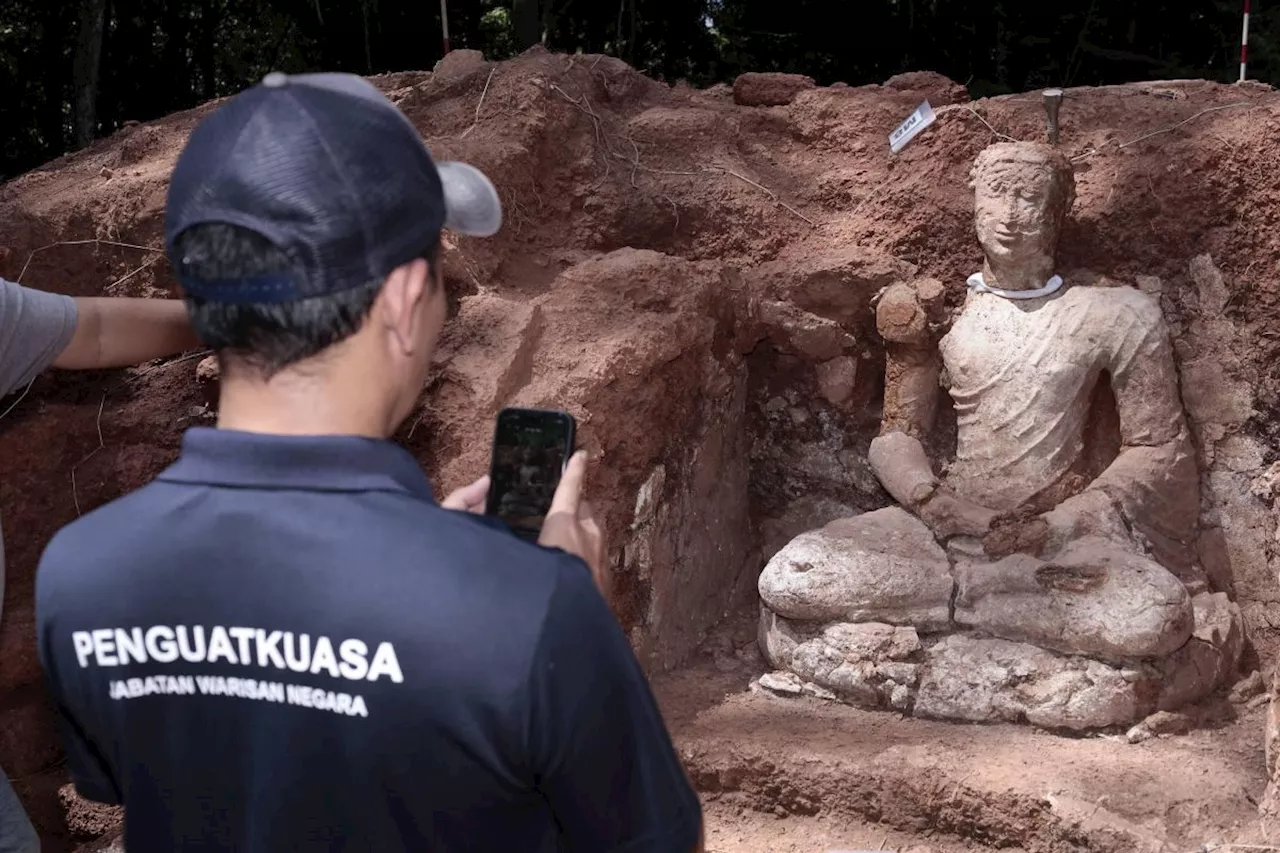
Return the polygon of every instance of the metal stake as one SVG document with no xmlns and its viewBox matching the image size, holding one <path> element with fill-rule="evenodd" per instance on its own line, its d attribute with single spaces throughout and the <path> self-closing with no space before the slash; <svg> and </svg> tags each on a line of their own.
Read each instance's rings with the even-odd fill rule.
<svg viewBox="0 0 1280 853">
<path fill-rule="evenodd" d="M 1057 145 L 1059 141 L 1059 110 L 1064 96 L 1063 89 L 1048 89 L 1043 92 L 1044 106 L 1048 119 L 1048 133 L 1050 144 Z"/>
<path fill-rule="evenodd" d="M 1246 79 L 1249 32 L 1250 6 L 1250 0 L 1244 0 L 1243 11 L 1239 82 L 1243 83 Z"/>
<path fill-rule="evenodd" d="M 443 47 L 444 55 L 446 55 L 451 51 L 447 7 L 447 0 L 440 0 L 440 5 L 443 35 Z"/>
</svg>

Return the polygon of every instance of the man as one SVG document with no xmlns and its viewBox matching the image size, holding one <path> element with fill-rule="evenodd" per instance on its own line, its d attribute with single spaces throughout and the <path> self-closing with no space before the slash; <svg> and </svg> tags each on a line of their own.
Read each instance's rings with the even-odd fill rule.
<svg viewBox="0 0 1280 853">
<path fill-rule="evenodd" d="M 109 298 L 75 298 L 24 287 L 0 278 L 0 399 L 29 385 L 37 374 L 51 366 L 68 369 L 93 369 L 128 366 L 197 346 L 183 302 L 176 300 Z M 40 848 L 37 835 L 6 777 L 0 771 L 0 853 L 35 851 Z M 3 599 L 4 579 L 3 539 L 0 533 L 0 603 Z M 7 409 L 8 405 L 0 405 L 0 413 Z"/>
<path fill-rule="evenodd" d="M 69 763 L 81 795 L 125 807 L 128 850 L 159 850 L 686 851 L 700 848 L 701 812 L 638 664 L 591 575 L 606 578 L 601 534 L 580 496 L 586 459 L 572 458 L 537 547 L 480 516 L 486 478 L 437 503 L 415 459 L 388 438 L 417 405 L 447 311 L 439 251 L 441 228 L 482 237 L 497 232 L 502 212 L 492 183 L 469 165 L 434 162 L 411 123 L 365 80 L 341 74 L 288 76 L 276 72 L 201 121 L 178 160 L 169 191 L 165 236 L 201 340 L 218 350 L 222 369 L 219 427 L 188 430 L 179 460 L 145 488 L 74 522 L 49 544 L 38 575 L 38 626 L 43 663 L 66 720 Z"/>
</svg>

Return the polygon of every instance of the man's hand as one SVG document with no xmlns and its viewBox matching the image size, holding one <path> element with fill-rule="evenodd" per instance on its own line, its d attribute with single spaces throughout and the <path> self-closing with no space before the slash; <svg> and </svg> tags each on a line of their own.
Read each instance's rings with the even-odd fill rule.
<svg viewBox="0 0 1280 853">
<path fill-rule="evenodd" d="M 943 540 L 958 535 L 981 537 L 986 534 L 997 512 L 955 495 L 943 488 L 939 489 L 920 506 L 917 511 L 919 517 L 930 529 L 938 539 Z"/>
<path fill-rule="evenodd" d="M 469 512 L 475 514 L 483 514 L 490 484 L 490 477 L 485 475 L 472 483 L 456 490 L 449 494 L 441 503 L 442 508 L 456 511 Z"/>
<path fill-rule="evenodd" d="M 593 517 L 589 503 L 581 498 L 581 494 L 587 466 L 587 453 L 579 450 L 570 460 L 563 473 L 554 496 L 551 507 L 543 523 L 538 543 L 544 547 L 557 548 L 581 558 L 587 563 L 598 587 L 607 602 L 611 603 L 612 581 L 606 562 L 606 545 L 602 531 Z"/>
</svg>

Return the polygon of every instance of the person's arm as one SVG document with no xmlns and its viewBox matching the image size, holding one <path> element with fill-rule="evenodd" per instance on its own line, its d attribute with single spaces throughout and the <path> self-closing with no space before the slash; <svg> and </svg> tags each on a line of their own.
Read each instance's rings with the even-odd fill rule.
<svg viewBox="0 0 1280 853">
<path fill-rule="evenodd" d="M 556 819 L 564 849 L 576 853 L 662 853 L 703 850 L 701 805 L 681 764 L 644 675 L 618 623 L 596 587 L 585 564 L 565 556 L 529 675 L 528 746 L 529 772 Z"/>
<path fill-rule="evenodd" d="M 76 327 L 78 314 L 75 301 L 70 297 L 24 287 L 0 278 L 0 398 L 27 386 L 36 376 L 50 366 L 71 340 Z"/>
<path fill-rule="evenodd" d="M 54 361 L 52 366 L 63 369 L 94 369 L 130 366 L 199 347 L 200 343 L 191 328 L 185 303 L 177 299 L 119 298 L 101 297 L 75 299 L 78 317 L 72 339 Z"/>
</svg>

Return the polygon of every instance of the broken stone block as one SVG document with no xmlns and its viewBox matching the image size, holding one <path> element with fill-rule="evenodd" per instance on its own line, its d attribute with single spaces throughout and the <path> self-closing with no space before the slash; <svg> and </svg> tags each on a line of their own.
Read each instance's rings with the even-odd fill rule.
<svg viewBox="0 0 1280 853">
<path fill-rule="evenodd" d="M 824 398 L 834 406 L 840 406 L 850 399 L 856 387 L 857 373 L 857 360 L 850 356 L 841 356 L 819 364 L 817 371 L 817 376 L 819 389 Z"/>
<path fill-rule="evenodd" d="M 468 49 L 455 49 L 444 55 L 433 68 L 432 79 L 437 82 L 452 81 L 468 76 L 488 67 L 489 64 L 481 51 Z"/>
<path fill-rule="evenodd" d="M 1194 726 L 1193 720 L 1185 714 L 1165 711 L 1159 711 L 1145 719 L 1144 721 L 1130 729 L 1126 736 L 1127 740 L 1131 743 L 1139 743 L 1157 736 L 1172 735 L 1181 735 L 1190 732 Z"/>
<path fill-rule="evenodd" d="M 963 103 L 970 100 L 967 88 L 937 72 L 925 71 L 899 73 L 891 77 L 882 84 L 886 88 L 906 92 L 917 92 L 927 96 L 932 104 L 936 106 L 955 103 Z M 902 853 L 920 853 L 916 848 Z"/>
<path fill-rule="evenodd" d="M 838 322 L 817 315 L 780 301 L 766 300 L 760 304 L 760 320 L 765 327 L 770 340 L 780 348 L 815 361 L 827 361 L 836 358 L 856 344 L 855 339 L 841 327 Z"/>
<path fill-rule="evenodd" d="M 819 250 L 808 244 L 796 244 L 795 249 L 753 269 L 750 275 L 762 292 L 816 315 L 833 320 L 849 329 L 862 328 L 866 324 L 875 294 L 895 282 L 914 278 L 918 270 L 913 265 L 856 243 L 837 242 Z"/>
<path fill-rule="evenodd" d="M 738 76 L 733 83 L 733 92 L 735 103 L 744 106 L 776 106 L 790 104 L 800 92 L 817 87 L 815 81 L 811 77 L 795 74 L 764 72 L 748 72 Z"/>
<path fill-rule="evenodd" d="M 1130 744 L 1136 744 L 1145 742 L 1155 737 L 1154 733 L 1149 730 L 1144 723 L 1139 723 L 1128 730 L 1125 737 Z"/>
<path fill-rule="evenodd" d="M 797 696 L 801 694 L 803 689 L 803 681 L 791 672 L 773 672 L 762 675 L 758 681 L 760 687 L 780 695 Z"/>
<path fill-rule="evenodd" d="M 220 364 L 217 355 L 209 355 L 201 360 L 196 367 L 196 375 L 197 381 L 204 382 L 218 382 L 220 379 Z"/>
<path fill-rule="evenodd" d="M 1059 652 L 1116 659 L 1166 656 L 1181 648 L 1191 636 L 1194 624 L 1191 599 L 1181 581 L 1158 564 L 1100 539 L 1086 539 L 1069 545 L 1051 564 L 1026 554 L 1015 554 L 993 563 L 963 562 L 955 567 L 958 590 L 955 603 L 955 622 L 1007 640 L 1030 643 Z"/>
<path fill-rule="evenodd" d="M 1184 714 L 1165 711 L 1160 711 L 1146 718 L 1142 724 L 1155 735 L 1176 735 L 1185 734 L 1191 730 L 1193 726 L 1191 718 Z"/>
<path fill-rule="evenodd" d="M 821 686 L 811 682 L 806 682 L 802 688 L 804 694 L 827 701 L 838 701 L 838 696 L 833 692 Z"/>
<path fill-rule="evenodd" d="M 1243 704 L 1248 702 L 1265 691 L 1266 686 L 1261 672 L 1256 670 L 1236 683 L 1230 691 L 1229 700 L 1234 704 Z"/>
<path fill-rule="evenodd" d="M 919 675 L 920 640 L 914 629 L 878 623 L 836 623 L 813 629 L 791 623 L 762 607 L 761 646 L 772 665 L 789 670 L 803 682 L 814 684 L 851 704 L 873 709 L 891 707 L 901 710 L 909 709 Z"/>
<path fill-rule="evenodd" d="M 1046 729 L 1088 730 L 1130 723 L 1144 714 L 1140 697 L 1156 673 L 1133 669 L 1123 669 L 1083 658 L 1063 657 L 1029 645 L 997 639 L 979 639 L 964 635 L 950 635 L 927 651 L 914 707 L 916 716 L 977 722 L 1027 722 Z"/>
<path fill-rule="evenodd" d="M 910 660 L 922 649 L 917 632 L 912 628 L 906 628 L 876 623 L 853 624 L 837 623 L 826 627 L 821 634 L 822 640 L 843 656 L 845 660 L 892 661 Z"/>
<path fill-rule="evenodd" d="M 1158 703 L 1159 710 L 1173 710 L 1207 696 L 1223 684 L 1236 673 L 1244 642 L 1243 622 L 1240 608 L 1224 593 L 1201 593 L 1192 600 L 1195 624 L 1192 636 L 1184 646 L 1162 662 L 1163 684 Z"/>
<path fill-rule="evenodd" d="M 1273 463 L 1261 474 L 1252 481 L 1250 491 L 1256 497 L 1268 503 L 1274 501 L 1280 491 L 1280 461 Z"/>
<path fill-rule="evenodd" d="M 922 630 L 938 630 L 949 626 L 952 579 L 947 558 L 924 523 L 899 508 L 888 508 L 832 522 L 822 529 L 802 534 L 783 547 L 767 564 L 758 581 L 759 594 L 770 610 L 785 618 L 813 622 L 882 622 L 899 625 L 912 625 Z"/>
<path fill-rule="evenodd" d="M 757 640 L 761 653 L 767 662 L 781 671 L 790 667 L 796 649 L 805 639 L 784 619 L 778 616 L 762 604 Z"/>
</svg>

